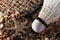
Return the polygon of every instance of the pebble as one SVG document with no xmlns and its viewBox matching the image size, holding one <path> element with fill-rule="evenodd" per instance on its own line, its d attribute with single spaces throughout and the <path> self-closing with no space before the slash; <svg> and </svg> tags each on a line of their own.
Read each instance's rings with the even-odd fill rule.
<svg viewBox="0 0 60 40">
<path fill-rule="evenodd" d="M 0 24 L 0 29 L 4 28 L 3 27 L 3 24 Z"/>
</svg>

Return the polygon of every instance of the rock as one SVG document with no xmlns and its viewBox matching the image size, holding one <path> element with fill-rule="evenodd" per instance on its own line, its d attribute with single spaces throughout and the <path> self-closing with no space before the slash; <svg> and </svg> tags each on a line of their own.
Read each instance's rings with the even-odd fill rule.
<svg viewBox="0 0 60 40">
<path fill-rule="evenodd" d="M 0 29 L 2 29 L 4 27 L 3 24 L 0 24 Z"/>
</svg>

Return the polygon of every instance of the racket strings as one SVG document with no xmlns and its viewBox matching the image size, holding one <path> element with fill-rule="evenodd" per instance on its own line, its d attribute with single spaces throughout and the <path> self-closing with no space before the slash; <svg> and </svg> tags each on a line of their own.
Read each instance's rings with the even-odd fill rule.
<svg viewBox="0 0 60 40">
<path fill-rule="evenodd" d="M 24 12 L 26 15 L 27 13 L 31 13 L 37 7 L 38 4 L 34 3 L 30 0 L 28 2 L 27 1 L 25 2 L 26 4 L 23 3 L 21 7 L 22 7 L 20 12 Z M 27 2 L 27 3 L 26 2 Z"/>
<path fill-rule="evenodd" d="M 0 15 L 2 14 L 2 17 L 1 18 L 3 18 L 2 24 L 3 24 L 4 28 L 2 29 L 3 30 L 4 28 L 8 28 L 13 30 L 11 27 L 15 28 L 16 25 L 15 25 L 16 23 L 14 22 L 15 19 L 14 19 L 14 17 L 19 20 L 17 20 L 19 23 L 23 23 L 29 20 L 26 20 L 26 18 L 22 16 L 24 16 L 27 15 L 31 13 L 32 14 L 31 12 L 33 12 L 37 7 L 38 6 L 41 0 L 0 0 Z M 2 19 L 0 20 L 1 21 Z M 7 30 L 7 31 L 9 31 Z M 10 35 L 10 36 L 12 36 Z M 15 16 L 16 16 L 16 17 Z M 23 17 L 23 18 L 22 17 Z M 21 27 L 22 27 L 22 26 Z M 8 32 L 7 32 L 8 33 Z M 10 32 L 9 32 L 10 33 Z"/>
<path fill-rule="evenodd" d="M 30 12 L 32 12 L 36 9 L 39 4 L 41 0 L 1 0 L 0 3 L 0 13 L 4 14 L 2 15 L 4 19 L 8 20 L 8 19 L 12 19 L 11 16 L 13 17 L 16 16 L 16 14 L 18 18 L 19 17 L 19 14 L 22 19 L 19 18 L 19 20 L 23 20 L 24 18 L 21 17 L 25 17 L 23 16 L 28 15 L 29 13 L 33 14 Z M 5 21 L 6 20 L 4 20 L 4 21 Z M 9 23 L 10 23 L 10 22 L 9 21 Z M 18 15 L 17 15 L 17 14 L 18 14 Z"/>
<path fill-rule="evenodd" d="M 35 10 L 38 6 L 41 0 L 1 0 L 0 3 L 1 3 L 0 6 L 0 10 L 5 11 L 4 12 L 5 14 L 5 12 L 9 14 L 9 12 L 14 13 L 15 13 L 15 11 L 19 12 L 22 16 L 23 14 L 27 15 Z M 4 10 L 2 10 L 2 9 L 3 9 Z"/>
</svg>

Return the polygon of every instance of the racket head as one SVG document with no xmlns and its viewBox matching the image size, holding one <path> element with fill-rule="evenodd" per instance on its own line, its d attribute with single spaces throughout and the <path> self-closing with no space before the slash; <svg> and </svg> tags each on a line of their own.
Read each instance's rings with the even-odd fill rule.
<svg viewBox="0 0 60 40">
<path fill-rule="evenodd" d="M 29 18 L 32 17 L 35 14 L 40 11 L 43 5 L 43 2 L 44 0 L 29 0 L 26 4 L 25 6 L 23 6 L 23 9 L 22 9 L 23 11 L 20 10 L 20 12 L 24 13 L 25 15 L 22 17 Z M 25 8 L 24 8 L 25 7 Z"/>
<path fill-rule="evenodd" d="M 14 30 L 18 28 L 14 28 L 10 25 L 11 23 L 8 23 L 9 19 L 10 19 L 10 15 L 13 14 L 16 16 L 15 18 L 17 17 L 17 19 L 19 19 L 19 20 L 24 20 L 24 19 L 20 19 L 24 17 L 24 18 L 29 18 L 32 17 L 35 13 L 37 13 L 38 11 L 40 11 L 41 8 L 43 4 L 43 0 L 14 0 L 12 1 L 12 0 L 2 0 L 0 1 L 0 11 L 3 15 L 4 19 L 3 19 L 4 20 L 4 23 L 3 24 L 4 24 L 4 28 L 2 29 L 4 33 L 5 29 L 8 31 L 8 30 Z M 7 24 L 8 26 L 11 26 L 7 28 L 5 28 L 6 26 L 5 26 Z M 13 21 L 14 22 L 14 19 L 9 21 Z M 17 16 L 17 14 L 21 16 Z M 21 18 L 18 18 L 18 17 L 21 17 Z M 5 19 L 8 19 L 5 21 Z M 13 18 L 14 18 L 14 17 Z M 21 21 L 22 22 L 22 21 Z M 14 24 L 14 23 L 13 23 Z M 16 23 L 15 23 L 16 24 Z M 18 30 L 19 31 L 19 30 Z M 8 32 L 7 32 L 8 33 Z M 10 33 L 10 32 L 9 33 Z"/>
</svg>

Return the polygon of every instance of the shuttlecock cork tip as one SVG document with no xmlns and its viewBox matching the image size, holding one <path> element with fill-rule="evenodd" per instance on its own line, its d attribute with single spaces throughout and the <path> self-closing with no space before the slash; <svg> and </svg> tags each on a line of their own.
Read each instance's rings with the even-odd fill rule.
<svg viewBox="0 0 60 40">
<path fill-rule="evenodd" d="M 43 24 L 37 19 L 36 18 L 32 24 L 32 29 L 36 32 L 40 32 L 44 30 L 45 28 L 44 24 Z"/>
</svg>

